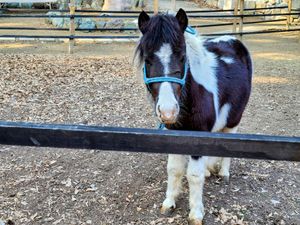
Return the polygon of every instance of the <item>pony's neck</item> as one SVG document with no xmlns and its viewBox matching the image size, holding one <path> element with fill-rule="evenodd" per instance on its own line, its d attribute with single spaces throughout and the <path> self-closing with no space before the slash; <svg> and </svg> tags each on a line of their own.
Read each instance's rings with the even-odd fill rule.
<svg viewBox="0 0 300 225">
<path fill-rule="evenodd" d="M 203 40 L 200 36 L 188 33 L 189 32 L 185 32 L 184 34 L 186 45 L 187 55 L 188 57 L 192 55 L 196 55 L 201 58 L 204 58 L 205 56 L 206 50 L 203 45 Z"/>
<path fill-rule="evenodd" d="M 203 39 L 201 37 L 194 35 L 185 32 L 186 52 L 189 64 L 190 71 L 195 82 L 201 85 L 208 91 L 213 94 L 214 100 L 214 107 L 217 116 L 218 114 L 219 105 L 218 96 L 218 90 L 216 73 L 217 61 L 215 53 L 210 52 L 205 48 Z"/>
</svg>

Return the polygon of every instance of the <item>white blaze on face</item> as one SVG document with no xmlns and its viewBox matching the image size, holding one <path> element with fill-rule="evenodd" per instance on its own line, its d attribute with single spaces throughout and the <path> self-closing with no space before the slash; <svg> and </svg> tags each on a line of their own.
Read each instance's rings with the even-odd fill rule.
<svg viewBox="0 0 300 225">
<path fill-rule="evenodd" d="M 175 97 L 173 89 L 171 83 L 167 82 L 163 82 L 160 86 L 158 98 L 158 101 L 156 105 L 156 111 L 157 115 L 162 121 L 163 122 L 174 122 L 177 117 L 179 110 L 178 103 Z M 163 73 L 167 75 L 168 74 L 170 73 L 169 66 L 171 60 L 172 50 L 170 44 L 164 43 L 161 47 L 159 51 L 155 52 L 155 55 L 159 58 L 161 63 L 163 67 Z"/>
<path fill-rule="evenodd" d="M 164 74 L 169 74 L 169 64 L 171 59 L 172 51 L 170 44 L 164 42 L 159 51 L 155 52 L 155 55 L 159 58 L 161 63 L 162 63 L 164 70 Z"/>
</svg>

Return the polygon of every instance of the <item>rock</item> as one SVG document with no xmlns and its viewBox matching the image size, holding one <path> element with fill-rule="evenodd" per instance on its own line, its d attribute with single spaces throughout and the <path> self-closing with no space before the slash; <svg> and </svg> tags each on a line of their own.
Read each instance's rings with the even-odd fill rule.
<svg viewBox="0 0 300 225">
<path fill-rule="evenodd" d="M 64 19 L 66 18 L 61 18 L 53 17 L 55 18 L 50 18 L 45 21 L 49 20 L 48 21 L 48 23 L 52 24 L 51 23 L 55 26 L 59 28 L 62 28 L 64 25 Z M 47 15 L 63 15 L 62 13 L 58 12 L 48 12 Z"/>
<path fill-rule="evenodd" d="M 64 18 L 53 18 L 52 20 L 52 24 L 57 27 L 59 28 L 63 28 L 64 24 Z"/>
<path fill-rule="evenodd" d="M 104 2 L 104 0 L 93 0 L 92 4 L 91 5 L 92 8 L 95 9 L 101 9 Z"/>
<path fill-rule="evenodd" d="M 64 19 L 66 18 L 59 18 L 53 17 L 55 18 L 48 17 L 50 18 L 46 18 L 46 23 L 52 24 L 57 27 L 60 28 L 62 28 L 64 25 Z M 58 12 L 49 12 L 45 15 L 51 15 L 49 16 L 58 15 L 62 15 L 62 13 Z"/>
<path fill-rule="evenodd" d="M 76 27 L 80 27 L 79 26 L 82 22 L 82 18 L 75 18 L 75 21 Z"/>
<path fill-rule="evenodd" d="M 137 28 L 137 23 L 133 21 L 126 21 L 124 25 L 124 27 L 129 28 Z"/>
<path fill-rule="evenodd" d="M 56 15 L 60 15 L 60 13 L 58 12 L 50 12 L 46 13 L 46 15 L 51 16 Z M 45 19 L 46 23 L 51 24 L 53 23 L 53 19 L 55 19 L 50 17 Z"/>
<path fill-rule="evenodd" d="M 32 7 L 36 9 L 45 9 L 46 8 L 46 4 L 44 3 L 33 3 L 33 6 Z"/>
<path fill-rule="evenodd" d="M 7 3 L 6 6 L 8 8 L 32 8 L 33 4 L 34 3 Z"/>
<path fill-rule="evenodd" d="M 111 20 L 106 23 L 106 27 L 113 28 L 117 28 L 124 27 L 124 21 L 120 19 L 114 19 L 112 20 Z"/>
<path fill-rule="evenodd" d="M 106 26 L 106 22 L 104 21 L 100 21 L 96 22 L 96 27 L 99 28 L 105 28 Z"/>
<path fill-rule="evenodd" d="M 75 18 L 74 22 L 75 20 L 75 28 L 78 28 L 79 26 L 82 22 L 82 18 Z M 65 18 L 64 21 L 64 26 L 65 28 L 69 28 L 70 26 L 70 18 Z"/>
<path fill-rule="evenodd" d="M 57 7 L 61 10 L 68 10 L 68 0 L 59 0 L 58 3 L 59 7 Z"/>
<path fill-rule="evenodd" d="M 75 0 L 75 3 L 76 7 L 80 7 L 81 9 L 82 4 L 82 0 Z"/>
<path fill-rule="evenodd" d="M 125 23 L 124 27 L 127 28 L 134 28 L 136 29 L 138 26 L 136 21 L 125 21 Z M 127 34 L 131 34 L 136 32 L 136 30 L 126 30 L 128 31 L 123 31 Z"/>
<path fill-rule="evenodd" d="M 91 30 L 96 28 L 96 24 L 92 19 L 88 18 L 83 18 L 81 22 L 78 27 L 80 29 L 91 29 Z"/>
</svg>

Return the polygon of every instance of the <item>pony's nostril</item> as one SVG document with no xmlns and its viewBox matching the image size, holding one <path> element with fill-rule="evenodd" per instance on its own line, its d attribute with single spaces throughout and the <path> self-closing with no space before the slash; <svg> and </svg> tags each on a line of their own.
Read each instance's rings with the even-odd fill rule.
<svg viewBox="0 0 300 225">
<path fill-rule="evenodd" d="M 160 105 L 158 105 L 158 106 L 158 112 L 160 112 L 161 114 Z"/>
</svg>

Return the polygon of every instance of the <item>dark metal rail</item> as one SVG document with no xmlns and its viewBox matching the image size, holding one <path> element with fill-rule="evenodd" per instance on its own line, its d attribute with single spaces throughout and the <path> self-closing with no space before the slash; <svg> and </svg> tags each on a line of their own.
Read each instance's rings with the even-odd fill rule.
<svg viewBox="0 0 300 225">
<path fill-rule="evenodd" d="M 138 16 L 136 15 L 77 15 L 79 14 L 73 15 L 35 15 L 25 14 L 18 15 L 2 14 L 1 13 L 0 18 L 138 18 Z M 252 14 L 232 15 L 189 15 L 190 18 L 227 18 L 256 17 L 260 17 L 281 16 L 285 16 L 300 15 L 300 12 L 297 12 L 293 13 L 283 13 L 263 14 Z"/>
<path fill-rule="evenodd" d="M 232 134 L 201 132 L 187 131 L 171 131 L 144 129 L 128 128 L 104 127 L 77 125 L 40 124 L 17 122 L 0 122 L 0 144 L 9 145 L 64 148 L 107 150 L 152 153 L 176 154 L 206 156 L 215 156 L 259 159 L 300 161 L 300 137 L 289 137 L 260 135 L 242 134 Z"/>
<path fill-rule="evenodd" d="M 69 28 L 50 28 L 30 27 L 0 27 L 0 30 L 40 30 L 59 31 L 69 31 Z M 127 28 L 121 27 L 123 28 L 95 28 L 91 29 L 85 28 L 78 28 L 74 30 L 78 31 L 136 31 L 139 29 L 137 28 Z M 196 28 L 211 27 L 222 26 L 233 25 L 233 23 L 231 22 L 229 23 L 223 23 L 209 24 L 195 25 L 191 25 L 191 27 Z M 251 24 L 264 23 L 277 22 L 286 21 L 286 19 L 278 19 L 274 20 L 268 20 L 245 22 L 242 24 L 246 25 Z"/>
<path fill-rule="evenodd" d="M 100 35 L 102 36 L 97 35 L 93 36 L 93 35 L 88 36 L 82 35 L 77 35 L 73 36 L 69 35 L 0 35 L 0 38 L 17 38 L 38 39 L 137 39 L 140 37 L 136 35 L 135 36 L 127 35 L 120 35 L 112 36 Z M 231 33 L 233 32 L 217 33 L 213 33 L 201 34 L 201 36 L 212 36 L 233 35 L 250 35 L 257 34 L 276 33 L 291 32 L 300 31 L 300 28 L 296 29 L 282 30 L 275 30 L 255 31 L 243 32 L 239 32 Z"/>
<path fill-rule="evenodd" d="M 17 9 L 3 8 L 5 9 L 0 9 L 0 10 L 8 12 L 69 12 L 69 10 L 63 10 L 55 9 L 51 10 L 43 9 Z M 87 13 L 102 13 L 121 14 L 138 14 L 142 11 L 110 11 L 92 10 L 76 10 L 76 12 Z M 210 10 L 186 10 L 186 13 L 200 13 L 219 12 L 232 12 L 235 10 L 233 9 L 228 9 L 224 10 L 218 9 L 212 9 Z M 263 10 L 278 9 L 282 9 L 289 8 L 286 6 L 275 6 L 273 7 L 251 8 L 247 8 L 243 10 L 246 11 L 252 11 Z M 153 11 L 145 11 L 148 13 L 153 13 Z"/>
</svg>

